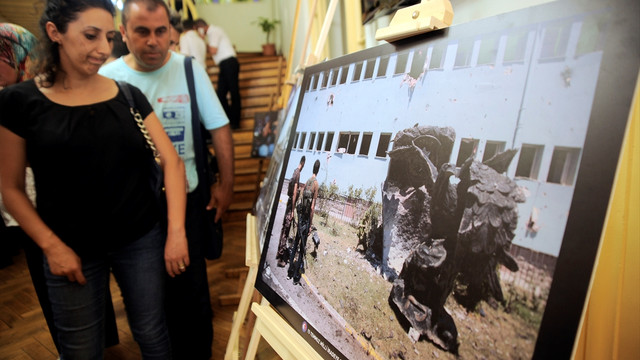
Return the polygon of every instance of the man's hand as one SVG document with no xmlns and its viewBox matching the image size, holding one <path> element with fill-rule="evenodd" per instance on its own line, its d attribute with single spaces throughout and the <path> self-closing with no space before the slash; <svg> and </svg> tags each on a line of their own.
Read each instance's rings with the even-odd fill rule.
<svg viewBox="0 0 640 360">
<path fill-rule="evenodd" d="M 206 207 L 207 210 L 217 209 L 216 214 L 214 221 L 218 222 L 229 207 L 231 203 L 233 195 L 233 186 L 227 186 L 218 183 L 214 183 L 210 189 L 211 193 L 211 197 L 209 202 Z"/>
</svg>

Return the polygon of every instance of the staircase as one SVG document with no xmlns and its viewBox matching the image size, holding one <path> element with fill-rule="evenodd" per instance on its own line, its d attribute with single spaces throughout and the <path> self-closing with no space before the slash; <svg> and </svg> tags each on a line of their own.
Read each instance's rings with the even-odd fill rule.
<svg viewBox="0 0 640 360">
<path fill-rule="evenodd" d="M 224 221 L 245 220 L 247 212 L 251 212 L 259 191 L 259 184 L 263 178 L 269 163 L 269 159 L 259 159 L 251 157 L 251 149 L 255 114 L 272 110 L 277 110 L 276 104 L 286 77 L 286 64 L 284 58 L 280 56 L 264 56 L 259 53 L 238 53 L 238 58 L 240 65 L 239 84 L 242 101 L 242 107 L 240 128 L 233 131 L 235 172 L 234 197 L 231 205 L 224 217 Z M 218 69 L 210 57 L 207 61 L 207 70 L 215 88 L 218 77 Z"/>
</svg>

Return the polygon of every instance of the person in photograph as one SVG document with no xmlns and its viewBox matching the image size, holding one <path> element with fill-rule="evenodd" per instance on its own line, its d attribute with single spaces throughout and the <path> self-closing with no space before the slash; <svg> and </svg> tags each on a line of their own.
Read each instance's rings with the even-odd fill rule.
<svg viewBox="0 0 640 360">
<path fill-rule="evenodd" d="M 306 160 L 305 156 L 302 156 L 298 165 L 294 171 L 292 176 L 289 181 L 287 191 L 288 198 L 285 211 L 283 223 L 279 240 L 278 248 L 276 257 L 277 261 L 277 266 L 284 268 L 289 261 L 289 252 L 287 243 L 289 236 L 291 225 L 294 218 L 294 209 L 297 199 L 300 177 L 300 173 L 304 166 Z"/>
<path fill-rule="evenodd" d="M 290 255 L 288 273 L 288 277 L 293 279 L 294 284 L 299 284 L 301 276 L 304 272 L 304 260 L 306 253 L 306 243 L 313 220 L 314 210 L 319 188 L 318 182 L 316 178 L 320 167 L 320 160 L 315 160 L 313 167 L 313 174 L 307 181 L 302 192 L 302 198 L 300 202 L 297 206 L 298 220 L 296 236 L 294 241 L 293 250 Z"/>
<path fill-rule="evenodd" d="M 185 198 L 184 166 L 145 97 L 137 88 L 128 85 L 148 133 L 146 140 L 133 117 L 127 100 L 116 82 L 97 73 L 111 53 L 115 10 L 110 0 L 48 0 L 40 20 L 42 49 L 34 78 L 0 90 L 0 180 L 2 195 L 8 210 L 28 235 L 42 250 L 45 276 L 62 359 L 98 359 L 103 357 L 105 344 L 105 306 L 111 271 L 120 287 L 133 337 L 138 344 L 143 358 L 170 359 L 170 343 L 164 313 L 164 272 L 177 277 L 190 265 L 184 226 Z M 161 159 L 167 207 L 166 222 L 161 222 L 161 206 L 151 185 L 153 153 L 147 145 L 153 141 Z M 37 197 L 35 208 L 25 192 L 25 170 L 28 164 L 32 167 Z"/>
<path fill-rule="evenodd" d="M 195 90 L 199 114 L 192 114 L 185 64 L 186 56 L 169 50 L 171 29 L 169 9 L 163 0 L 127 0 L 124 5 L 120 30 L 129 49 L 129 54 L 103 67 L 99 73 L 112 78 L 126 81 L 138 87 L 150 100 L 164 127 L 185 164 L 188 183 L 186 226 L 191 264 L 184 274 L 176 278 L 167 278 L 166 313 L 174 359 L 209 359 L 211 355 L 213 336 L 212 312 L 205 256 L 206 245 L 212 241 L 209 234 L 211 212 L 216 209 L 214 221 L 219 222 L 229 206 L 233 195 L 233 144 L 228 120 L 219 102 L 205 69 L 196 62 L 192 63 Z M 206 182 L 200 183 L 196 166 L 192 124 L 192 116 L 198 116 L 201 122 L 211 135 L 219 171 L 219 180 L 212 185 Z"/>
<path fill-rule="evenodd" d="M 208 53 L 211 54 L 215 63 L 219 67 L 219 71 L 217 87 L 217 95 L 229 119 L 232 130 L 240 127 L 241 113 L 241 98 L 238 80 L 240 67 L 234 47 L 229 37 L 221 27 L 212 25 L 208 25 L 206 21 L 198 18 L 195 22 L 195 26 L 197 30 L 204 39 L 207 45 Z M 229 94 L 231 103 L 226 99 Z"/>
</svg>

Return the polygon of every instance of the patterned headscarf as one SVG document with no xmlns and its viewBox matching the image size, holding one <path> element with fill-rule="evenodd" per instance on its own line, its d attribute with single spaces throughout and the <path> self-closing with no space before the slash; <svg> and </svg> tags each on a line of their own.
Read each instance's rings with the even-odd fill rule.
<svg viewBox="0 0 640 360">
<path fill-rule="evenodd" d="M 0 60 L 8 64 L 19 72 L 18 83 L 32 76 L 28 72 L 26 67 L 28 60 L 33 54 L 38 42 L 37 38 L 30 32 L 24 28 L 18 25 L 7 23 L 0 23 Z"/>
</svg>

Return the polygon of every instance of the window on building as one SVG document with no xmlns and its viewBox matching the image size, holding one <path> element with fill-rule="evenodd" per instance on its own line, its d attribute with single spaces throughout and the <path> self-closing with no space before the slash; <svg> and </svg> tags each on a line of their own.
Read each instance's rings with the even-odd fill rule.
<svg viewBox="0 0 640 360">
<path fill-rule="evenodd" d="M 401 53 L 397 55 L 397 58 L 395 70 L 394 74 L 403 74 L 405 73 L 409 54 L 405 52 L 406 53 Z"/>
<path fill-rule="evenodd" d="M 362 79 L 371 79 L 373 76 L 376 60 L 377 59 L 368 59 L 366 63 L 364 78 Z"/>
<path fill-rule="evenodd" d="M 355 154 L 356 149 L 359 136 L 359 132 L 342 132 L 339 134 L 338 145 L 338 151 L 350 154 Z"/>
<path fill-rule="evenodd" d="M 299 138 L 300 134 L 299 132 L 296 132 L 292 148 L 297 148 Z"/>
<path fill-rule="evenodd" d="M 348 74 L 349 67 L 348 65 L 342 67 L 340 75 L 340 79 L 339 83 L 341 84 L 345 84 L 346 83 Z"/>
<path fill-rule="evenodd" d="M 459 41 L 458 46 L 456 52 L 455 64 L 453 65 L 456 67 L 467 67 L 470 65 L 471 57 L 473 49 L 474 42 L 470 39 L 464 39 Z"/>
<path fill-rule="evenodd" d="M 387 156 L 387 152 L 391 138 L 391 133 L 382 133 L 380 136 L 377 149 L 376 152 L 376 157 L 385 157 Z"/>
<path fill-rule="evenodd" d="M 540 59 L 556 59 L 563 58 L 566 53 L 568 43 L 570 26 L 566 24 L 558 24 L 554 25 L 550 25 L 545 28 L 544 35 L 540 57 Z"/>
<path fill-rule="evenodd" d="M 323 72 L 322 73 L 322 80 L 321 87 L 319 88 L 323 89 L 327 87 L 329 79 L 330 73 L 330 72 L 331 71 L 327 70 Z"/>
<path fill-rule="evenodd" d="M 490 159 L 497 154 L 504 151 L 505 146 L 506 144 L 505 142 L 491 141 L 487 141 L 484 150 L 483 157 L 482 161 L 484 162 Z"/>
<path fill-rule="evenodd" d="M 604 33 L 603 29 L 606 25 L 606 20 L 601 16 L 595 17 L 594 17 L 584 21 L 581 26 L 579 40 L 576 49 L 575 56 L 578 57 L 590 53 L 601 50 L 603 46 Z"/>
<path fill-rule="evenodd" d="M 385 77 L 389 62 L 389 56 L 384 56 L 380 58 L 377 74 L 376 76 L 379 77 Z"/>
<path fill-rule="evenodd" d="M 547 182 L 565 185 L 573 185 L 576 174 L 580 153 L 580 148 L 555 147 L 553 153 L 547 179 Z"/>
<path fill-rule="evenodd" d="M 298 148 L 300 149 L 304 149 L 304 146 L 306 138 L 306 133 L 301 133 L 300 140 L 299 145 L 298 143 Z"/>
<path fill-rule="evenodd" d="M 314 132 L 312 133 L 310 133 L 310 137 L 308 145 L 308 149 L 311 150 L 313 150 L 315 142 L 316 137 L 316 133 Z"/>
<path fill-rule="evenodd" d="M 466 138 L 461 139 L 460 147 L 456 163 L 458 167 L 462 166 L 467 159 L 475 154 L 479 141 L 478 139 Z"/>
<path fill-rule="evenodd" d="M 309 86 L 308 90 L 314 90 L 316 89 L 317 81 L 319 74 L 316 74 L 312 76 L 310 82 L 309 81 Z"/>
<path fill-rule="evenodd" d="M 521 30 L 510 34 L 507 38 L 505 51 L 503 61 L 503 63 L 523 62 L 525 57 L 527 44 L 529 35 L 529 29 L 521 29 Z"/>
<path fill-rule="evenodd" d="M 432 51 L 429 62 L 429 69 L 441 69 L 443 65 L 445 52 L 446 50 L 446 44 L 442 43 L 440 44 L 436 44 L 432 49 Z"/>
<path fill-rule="evenodd" d="M 409 73 L 410 76 L 416 79 L 424 72 L 425 68 L 425 64 L 427 56 L 427 50 L 426 46 L 425 48 L 421 48 L 415 49 Z"/>
<path fill-rule="evenodd" d="M 322 150 L 323 140 L 324 142 L 324 137 L 325 133 L 324 132 L 320 132 L 319 134 L 318 132 L 318 140 L 316 146 L 316 150 L 318 151 Z"/>
<path fill-rule="evenodd" d="M 523 144 L 521 148 L 515 176 L 524 178 L 537 179 L 539 171 L 543 150 L 544 147 L 541 145 Z"/>
<path fill-rule="evenodd" d="M 362 62 L 359 62 L 355 64 L 354 68 L 353 79 L 352 81 L 355 82 L 359 81 L 361 76 L 363 64 Z"/>
<path fill-rule="evenodd" d="M 362 142 L 360 148 L 359 155 L 365 155 L 365 156 L 369 154 L 370 146 L 373 134 L 370 132 L 365 132 L 364 134 L 363 132 Z"/>
<path fill-rule="evenodd" d="M 327 151 L 331 151 L 331 148 L 334 136 L 334 132 L 328 132 L 327 134 L 327 138 L 325 144 L 324 150 Z"/>
<path fill-rule="evenodd" d="M 499 41 L 500 37 L 496 34 L 483 37 L 481 40 L 480 46 L 477 63 L 479 65 L 492 65 L 496 63 Z"/>
</svg>

